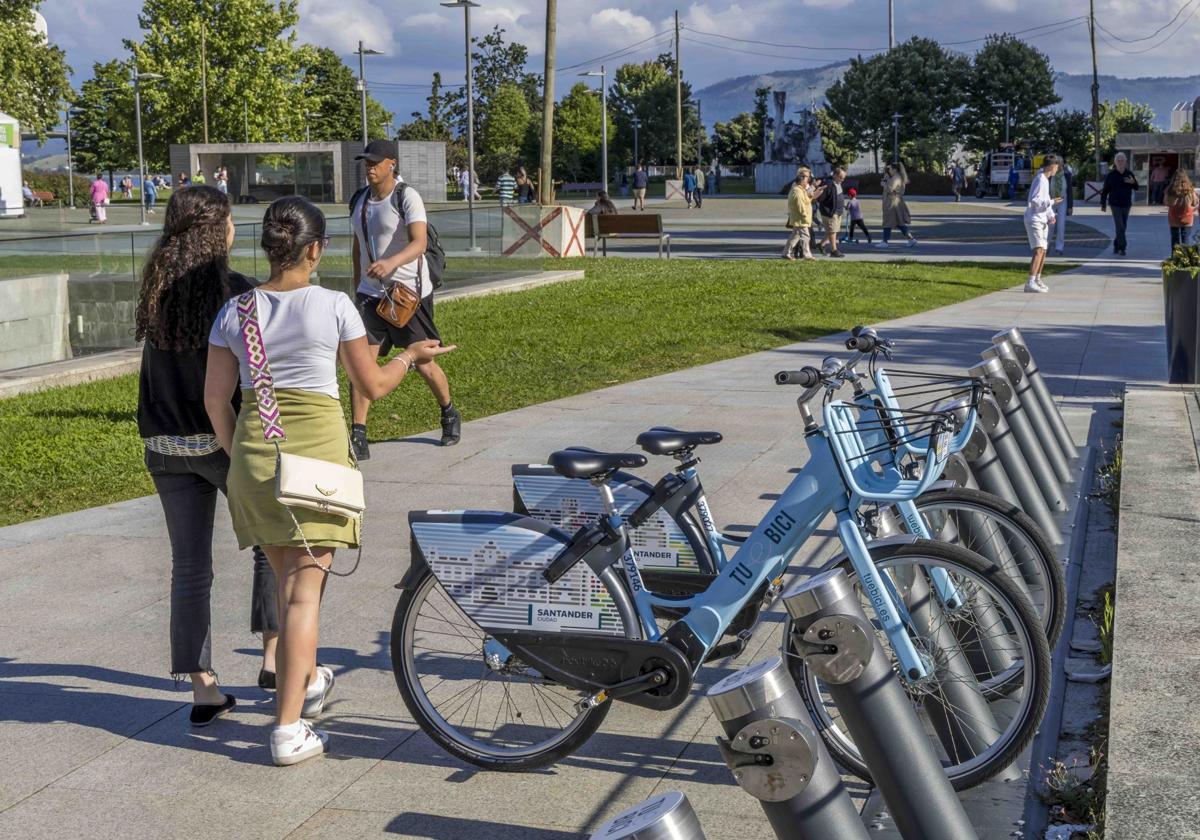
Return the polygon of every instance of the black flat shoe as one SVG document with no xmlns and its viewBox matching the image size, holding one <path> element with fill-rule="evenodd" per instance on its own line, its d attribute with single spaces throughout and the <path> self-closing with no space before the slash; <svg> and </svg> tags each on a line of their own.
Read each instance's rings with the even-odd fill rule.
<svg viewBox="0 0 1200 840">
<path fill-rule="evenodd" d="M 260 669 L 257 682 L 259 688 L 265 690 L 276 690 L 276 673 L 265 669 Z"/>
<path fill-rule="evenodd" d="M 452 408 L 448 411 L 443 411 L 441 416 L 442 436 L 439 442 L 441 446 L 452 446 L 458 443 L 461 437 L 461 416 L 457 410 Z"/>
<path fill-rule="evenodd" d="M 193 727 L 201 727 L 209 725 L 217 718 L 233 710 L 236 706 L 236 700 L 233 695 L 225 694 L 222 704 L 194 704 L 190 714 L 190 722 Z"/>
</svg>

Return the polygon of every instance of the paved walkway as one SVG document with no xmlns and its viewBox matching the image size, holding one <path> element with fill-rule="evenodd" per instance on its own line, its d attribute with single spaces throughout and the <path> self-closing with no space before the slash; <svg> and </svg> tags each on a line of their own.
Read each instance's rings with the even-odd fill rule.
<svg viewBox="0 0 1200 840">
<path fill-rule="evenodd" d="M 780 615 L 768 615 L 746 654 L 731 666 L 705 669 L 687 705 L 669 714 L 619 706 L 580 753 L 541 774 L 480 774 L 443 754 L 410 722 L 390 675 L 388 627 L 408 554 L 404 512 L 413 508 L 508 508 L 510 463 L 542 460 L 553 449 L 580 442 L 600 448 L 629 448 L 637 432 L 653 424 L 719 428 L 727 441 L 704 455 L 704 478 L 720 526 L 754 523 L 805 457 L 791 390 L 771 385 L 773 371 L 816 361 L 841 345 L 830 337 L 626 384 L 469 423 L 458 448 L 440 449 L 429 434 L 375 447 L 366 469 L 370 505 L 363 563 L 355 577 L 331 580 L 323 619 L 321 659 L 338 671 L 338 689 L 322 723 L 333 733 L 332 755 L 292 769 L 271 768 L 265 742 L 273 706 L 254 685 L 257 644 L 247 631 L 249 558 L 235 551 L 225 512 L 217 515 L 213 650 L 222 681 L 240 699 L 237 713 L 204 731 L 187 728 L 188 693 L 174 691 L 167 672 L 167 544 L 157 499 L 145 498 L 0 530 L 0 837 L 196 837 L 370 837 L 568 840 L 579 837 L 617 811 L 658 791 L 680 789 L 689 795 L 710 838 L 771 838 L 757 805 L 733 785 L 712 741 L 719 732 L 702 692 L 730 669 L 777 650 Z M 1016 288 L 880 326 L 898 342 L 898 362 L 959 369 L 975 362 L 993 331 L 1011 324 L 1021 325 L 1079 440 L 1089 437 L 1093 403 L 1117 395 L 1126 382 L 1159 380 L 1164 370 L 1159 276 L 1152 262 L 1100 263 L 1055 281 L 1052 295 L 1024 295 Z M 831 549 L 827 535 L 813 541 L 816 552 Z"/>
</svg>

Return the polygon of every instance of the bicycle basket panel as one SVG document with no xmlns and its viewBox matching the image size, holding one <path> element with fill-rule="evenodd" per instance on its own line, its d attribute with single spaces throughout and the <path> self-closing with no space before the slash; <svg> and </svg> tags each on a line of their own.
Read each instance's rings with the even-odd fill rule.
<svg viewBox="0 0 1200 840">
<path fill-rule="evenodd" d="M 414 514 L 411 523 L 413 537 L 430 568 L 456 604 L 486 631 L 515 630 L 589 632 L 624 635 L 622 620 L 602 583 L 585 563 L 578 563 L 554 584 L 547 584 L 541 572 L 569 541 L 564 534 L 529 527 L 541 524 L 516 515 L 472 513 L 468 516 L 448 517 L 444 514 Z"/>
<path fill-rule="evenodd" d="M 587 480 L 564 478 L 545 465 L 517 465 L 512 468 L 514 485 L 529 515 L 571 533 L 583 526 L 594 523 L 602 508 L 598 491 Z M 639 566 L 651 568 L 667 568 L 688 571 L 700 571 L 695 551 L 669 512 L 660 508 L 641 527 L 629 529 L 631 546 Z M 625 520 L 652 492 L 652 486 L 636 476 L 618 471 L 609 482 L 620 514 Z"/>
</svg>

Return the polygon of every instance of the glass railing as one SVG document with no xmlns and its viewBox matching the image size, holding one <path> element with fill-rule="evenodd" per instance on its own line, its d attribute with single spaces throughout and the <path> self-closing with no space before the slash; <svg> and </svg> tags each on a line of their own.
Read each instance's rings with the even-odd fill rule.
<svg viewBox="0 0 1200 840">
<path fill-rule="evenodd" d="M 0 239 L 0 371 L 135 346 L 134 315 L 143 264 L 159 234 L 157 227 L 132 230 L 85 231 Z M 542 262 L 536 258 L 505 257 L 502 253 L 501 210 L 495 206 L 477 207 L 474 214 L 476 250 L 472 250 L 467 207 L 430 208 L 427 219 L 436 227 L 448 260 L 444 292 L 486 281 L 538 272 Z M 331 242 L 313 279 L 320 284 L 352 293 L 355 285 L 352 269 L 350 219 L 346 215 L 326 217 Z M 265 278 L 270 271 L 259 246 L 261 222 L 238 222 L 230 260 L 232 269 L 252 277 Z M 235 219 L 250 208 L 239 207 Z"/>
</svg>

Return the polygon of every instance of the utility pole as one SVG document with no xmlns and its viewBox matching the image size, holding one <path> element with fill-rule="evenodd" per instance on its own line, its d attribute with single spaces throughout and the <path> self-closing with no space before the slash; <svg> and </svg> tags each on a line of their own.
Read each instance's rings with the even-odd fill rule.
<svg viewBox="0 0 1200 840">
<path fill-rule="evenodd" d="M 74 179 L 72 145 L 71 114 L 71 110 L 73 103 L 67 101 L 65 111 L 68 160 L 67 159 L 68 175 L 69 201 L 68 207 L 74 209 Z"/>
<path fill-rule="evenodd" d="M 674 11 L 675 76 L 676 88 L 676 129 L 677 133 L 676 152 L 676 159 L 677 163 L 675 175 L 677 179 L 682 178 L 683 171 L 682 152 L 682 97 L 680 51 L 680 30 L 678 9 Z"/>
<path fill-rule="evenodd" d="M 1100 130 L 1099 90 L 1095 30 L 1096 25 L 1094 0 L 1090 0 L 1089 7 L 1089 29 L 1093 69 L 1093 78 L 1091 87 L 1092 113 L 1094 140 L 1094 146 L 1096 166 L 1096 179 L 1100 180 L 1101 163 Z"/>
<path fill-rule="evenodd" d="M 545 64 L 544 69 L 543 120 L 538 186 L 539 190 L 539 201 L 543 206 L 552 204 L 554 196 L 552 162 L 553 123 L 555 100 L 556 20 L 557 0 L 546 0 Z"/>
<path fill-rule="evenodd" d="M 894 0 L 888 0 L 888 47 L 889 51 L 894 48 L 895 37 L 894 22 Z"/>
<path fill-rule="evenodd" d="M 362 142 L 364 147 L 368 144 L 369 140 L 368 136 L 367 113 L 365 76 L 364 61 L 364 53 L 363 42 L 358 40 L 359 74 L 358 84 L 360 95 L 361 128 Z"/>
<path fill-rule="evenodd" d="M 633 163 L 635 171 L 640 161 L 638 143 L 638 130 L 641 124 L 640 120 L 636 115 L 631 118 L 630 122 L 633 132 Z"/>
<path fill-rule="evenodd" d="M 201 74 L 202 103 L 203 125 L 203 143 L 209 144 L 209 126 L 207 104 L 207 74 L 206 51 L 205 22 L 202 17 L 200 24 L 200 52 Z"/>
<path fill-rule="evenodd" d="M 697 165 L 702 165 L 702 145 L 704 137 L 704 133 L 701 106 L 701 100 L 695 99 L 696 105 L 697 117 L 700 128 L 697 139 Z"/>
</svg>

